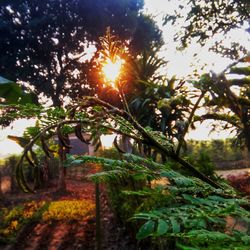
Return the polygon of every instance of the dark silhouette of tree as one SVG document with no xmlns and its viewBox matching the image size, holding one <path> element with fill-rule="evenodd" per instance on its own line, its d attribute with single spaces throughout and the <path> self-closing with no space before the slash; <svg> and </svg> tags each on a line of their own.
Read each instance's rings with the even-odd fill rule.
<svg viewBox="0 0 250 250">
<path fill-rule="evenodd" d="M 150 17 L 144 15 L 139 12 L 143 6 L 143 0 L 128 0 L 124 1 L 116 0 L 97 0 L 93 1 L 87 0 L 69 0 L 21 1 L 1 1 L 0 6 L 0 71 L 2 76 L 17 82 L 27 83 L 32 86 L 37 94 L 43 94 L 48 97 L 52 98 L 53 105 L 58 106 L 62 106 L 64 96 L 65 97 L 75 98 L 82 95 L 90 95 L 95 93 L 97 82 L 94 81 L 91 74 L 91 69 L 95 66 L 97 54 L 85 61 L 84 57 L 90 47 L 95 45 L 98 49 L 98 40 L 100 36 L 104 34 L 107 26 L 111 27 L 112 32 L 118 34 L 121 39 L 127 42 L 129 49 L 132 53 L 136 54 L 155 43 L 162 43 L 161 37 L 161 33 Z"/>
</svg>

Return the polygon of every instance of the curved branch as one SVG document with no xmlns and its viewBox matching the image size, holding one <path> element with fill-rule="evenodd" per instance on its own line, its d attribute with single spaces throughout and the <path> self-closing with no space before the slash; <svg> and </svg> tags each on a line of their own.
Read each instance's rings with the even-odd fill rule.
<svg viewBox="0 0 250 250">
<path fill-rule="evenodd" d="M 227 70 L 231 68 L 241 62 L 244 62 L 245 60 L 249 55 L 248 56 L 244 56 L 240 58 L 236 61 L 228 65 L 220 74 L 221 75 L 225 74 Z"/>
<path fill-rule="evenodd" d="M 37 140 L 38 140 L 44 137 L 44 134 L 48 131 L 62 126 L 68 124 L 86 123 L 89 124 L 94 125 L 98 124 L 91 120 L 87 119 L 86 120 L 82 119 L 84 120 L 66 120 L 59 122 L 53 124 L 47 127 L 46 127 L 33 138 L 24 148 L 23 154 L 17 164 L 16 169 L 17 182 L 19 186 L 23 189 L 24 192 L 30 192 L 34 193 L 35 192 L 27 183 L 25 179 L 23 170 L 22 165 L 22 164 L 24 160 L 28 156 L 28 152 L 31 152 L 32 148 Z M 140 138 L 134 135 L 129 134 L 119 130 L 102 124 L 101 127 L 108 129 L 116 133 L 121 134 L 128 136 L 134 140 L 143 142 L 144 141 Z"/>
<path fill-rule="evenodd" d="M 79 108 L 85 108 L 92 107 L 95 105 L 99 105 L 107 109 L 105 112 L 108 114 L 114 114 L 119 116 L 130 122 L 133 127 L 141 134 L 141 139 L 136 136 L 122 131 L 118 129 L 112 128 L 104 124 L 100 124 L 100 117 L 93 117 L 89 119 L 73 120 L 64 120 L 51 125 L 45 128 L 39 133 L 27 144 L 25 148 L 22 156 L 20 160 L 17 165 L 16 171 L 17 175 L 17 180 L 20 187 L 26 192 L 34 192 L 27 183 L 24 176 L 22 165 L 24 158 L 27 154 L 32 148 L 35 142 L 41 137 L 48 131 L 55 128 L 60 127 L 66 124 L 86 123 L 93 126 L 97 125 L 104 128 L 110 129 L 114 132 L 121 134 L 125 134 L 129 137 L 144 143 L 156 149 L 161 153 L 171 158 L 180 164 L 185 168 L 189 170 L 192 174 L 194 176 L 211 185 L 216 188 L 221 188 L 220 186 L 202 173 L 193 166 L 181 158 L 174 152 L 173 145 L 169 143 L 166 139 L 162 138 L 162 135 L 155 131 L 149 131 L 143 128 L 134 118 L 131 114 L 124 110 L 120 110 L 117 108 L 97 98 L 93 97 L 87 97 L 81 104 L 80 102 Z M 99 119 L 99 122 L 95 121 L 95 119 Z M 110 117 L 101 117 L 107 119 Z"/>
<path fill-rule="evenodd" d="M 189 163 L 187 162 L 176 154 L 173 149 L 171 150 L 164 145 L 157 141 L 151 133 L 143 128 L 134 118 L 134 117 L 124 110 L 120 110 L 117 108 L 97 98 L 93 97 L 88 97 L 86 101 L 90 101 L 89 102 L 93 104 L 98 104 L 103 106 L 113 111 L 124 118 L 129 120 L 134 127 L 140 132 L 143 137 L 145 142 L 153 147 L 154 147 L 163 154 L 171 158 L 177 162 L 182 166 L 190 171 L 193 175 L 194 176 L 211 185 L 216 188 L 220 188 L 222 187 L 206 176 Z M 84 103 L 87 104 L 86 102 Z"/>
<path fill-rule="evenodd" d="M 57 127 L 60 123 L 60 125 L 76 123 L 81 122 L 83 121 L 76 120 L 74 121 L 64 121 L 57 123 L 51 125 L 45 128 L 34 137 L 25 147 L 22 155 L 20 159 L 17 164 L 15 172 L 16 172 L 17 180 L 18 185 L 22 188 L 24 192 L 30 192 L 34 193 L 34 189 L 33 189 L 29 186 L 25 180 L 22 164 L 29 151 L 30 151 L 37 140 L 41 137 L 48 131 L 52 129 Z"/>
<path fill-rule="evenodd" d="M 232 79 L 228 80 L 228 81 L 231 87 L 232 86 L 237 86 L 241 87 L 245 85 L 250 85 L 250 79 L 248 78 L 244 78 L 240 79 Z"/>
</svg>

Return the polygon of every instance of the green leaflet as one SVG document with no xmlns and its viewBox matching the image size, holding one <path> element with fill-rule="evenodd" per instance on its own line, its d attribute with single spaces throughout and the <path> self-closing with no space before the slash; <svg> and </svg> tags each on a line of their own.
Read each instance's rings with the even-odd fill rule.
<svg viewBox="0 0 250 250">
<path fill-rule="evenodd" d="M 100 182 L 107 183 L 112 180 L 116 181 L 120 179 L 128 177 L 129 175 L 128 171 L 125 169 L 114 169 L 116 170 L 111 170 L 103 172 L 101 172 L 94 174 L 89 175 L 87 176 L 95 182 L 102 183 Z"/>
<path fill-rule="evenodd" d="M 182 176 L 183 177 L 180 177 L 174 178 L 174 183 L 175 181 L 176 185 L 184 187 L 189 187 L 194 185 L 194 181 L 193 183 L 192 179 Z"/>
<path fill-rule="evenodd" d="M 122 191 L 123 194 L 127 195 L 140 196 L 144 197 L 151 196 L 152 194 L 152 192 L 150 191 L 143 190 L 135 191 L 125 190 L 127 191 Z"/>
<path fill-rule="evenodd" d="M 149 236 L 154 232 L 155 228 L 155 221 L 151 220 L 148 221 L 140 227 L 140 228 L 137 234 L 136 233 L 136 238 L 137 240 L 141 240 Z"/>
<path fill-rule="evenodd" d="M 192 204 L 194 204 L 199 205 L 200 203 L 197 199 L 190 195 L 186 194 L 182 194 L 183 198 L 187 201 L 188 201 Z"/>
<path fill-rule="evenodd" d="M 176 247 L 177 245 L 178 249 L 183 250 L 201 250 L 198 248 L 194 247 L 186 246 L 178 242 L 177 241 Z"/>
<path fill-rule="evenodd" d="M 190 224 L 187 226 L 190 228 L 205 229 L 207 225 L 206 221 L 204 220 L 206 219 L 198 218 L 197 219 L 189 220 Z"/>
<path fill-rule="evenodd" d="M 204 245 L 207 243 L 212 243 L 216 241 L 219 242 L 219 241 L 226 242 L 234 241 L 234 238 L 224 233 L 223 233 L 216 231 L 210 231 L 203 229 L 199 230 L 194 230 L 190 231 L 187 235 L 187 237 L 191 237 L 197 243 Z"/>
<path fill-rule="evenodd" d="M 143 212 L 135 214 L 132 219 L 142 219 L 146 220 L 153 219 L 158 219 L 159 217 L 159 213 L 158 215 L 153 213 L 153 210 L 152 212 L 144 213 Z"/>
<path fill-rule="evenodd" d="M 161 219 L 158 219 L 158 223 L 156 233 L 155 232 L 154 236 L 159 236 L 163 235 L 168 232 L 169 227 L 166 221 Z"/>
<path fill-rule="evenodd" d="M 241 240 L 246 244 L 250 245 L 250 235 L 245 235 L 241 237 Z"/>
<path fill-rule="evenodd" d="M 174 218 L 176 217 L 170 217 L 169 219 L 172 226 L 172 229 L 173 233 L 179 233 L 181 229 L 180 226 L 180 225 L 176 219 Z"/>
</svg>

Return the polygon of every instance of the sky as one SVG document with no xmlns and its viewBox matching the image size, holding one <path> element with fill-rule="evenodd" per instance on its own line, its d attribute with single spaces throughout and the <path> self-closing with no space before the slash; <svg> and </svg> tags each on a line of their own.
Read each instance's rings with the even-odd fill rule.
<svg viewBox="0 0 250 250">
<path fill-rule="evenodd" d="M 172 14 L 179 1 L 171 1 L 171 3 L 166 0 L 145 0 L 144 12 L 155 17 L 158 25 L 163 30 L 163 34 L 166 45 L 160 55 L 169 61 L 166 68 L 166 74 L 170 77 L 174 75 L 181 77 L 187 77 L 192 69 L 192 64 L 194 64 L 194 54 L 198 54 L 198 65 L 208 64 L 203 70 L 206 72 L 212 70 L 217 73 L 221 71 L 230 63 L 229 59 L 222 58 L 216 54 L 208 51 L 209 43 L 204 48 L 194 43 L 192 43 L 186 51 L 176 51 L 177 44 L 173 41 L 175 30 L 171 25 L 165 26 L 162 25 L 162 18 L 167 13 Z M 22 152 L 22 148 L 15 143 L 7 138 L 7 134 L 19 136 L 22 136 L 25 127 L 34 125 L 35 121 L 31 120 L 27 121 L 22 119 L 15 122 L 9 128 L 0 131 L 0 158 L 13 153 L 18 154 Z M 210 134 L 211 126 L 210 122 L 207 121 L 201 124 L 196 123 L 197 129 L 188 133 L 187 138 L 199 140 L 216 139 L 231 137 L 235 134 L 225 131 L 221 131 L 218 133 L 214 133 Z M 250 48 L 250 40 L 249 35 L 242 29 L 233 31 L 231 35 L 232 39 L 241 43 L 246 47 Z M 110 136 L 103 139 L 104 144 L 108 146 L 112 145 L 113 136 Z M 198 72 L 202 74 L 202 71 Z"/>
<path fill-rule="evenodd" d="M 213 39 L 209 39 L 205 46 L 202 47 L 195 42 L 195 41 L 191 43 L 185 51 L 177 51 L 176 48 L 179 45 L 173 41 L 174 34 L 176 33 L 176 27 L 175 29 L 171 23 L 167 25 L 163 26 L 163 17 L 167 14 L 173 14 L 176 7 L 182 2 L 188 2 L 185 0 L 171 0 L 170 2 L 167 0 L 145 0 L 144 12 L 153 16 L 159 26 L 163 32 L 164 41 L 166 42 L 165 49 L 161 54 L 169 61 L 167 67 L 167 74 L 170 75 L 186 76 L 190 74 L 191 69 L 198 65 L 203 65 L 208 64 L 202 70 L 198 69 L 199 73 L 207 72 L 211 70 L 215 72 L 215 73 L 219 73 L 225 69 L 231 62 L 231 60 L 227 58 L 222 58 L 220 55 L 210 51 L 208 53 L 208 50 L 215 41 L 225 37 L 221 34 L 215 35 Z M 247 23 L 241 29 L 230 31 L 228 37 L 231 39 L 225 40 L 224 38 L 223 44 L 230 46 L 231 41 L 238 42 L 246 48 L 250 48 L 250 37 L 249 33 L 245 32 L 245 29 L 249 27 Z M 197 64 L 195 63 L 194 54 L 197 54 L 196 58 Z M 184 12 L 188 12 L 188 9 L 184 9 Z"/>
<path fill-rule="evenodd" d="M 18 144 L 11 140 L 7 139 L 7 136 L 10 135 L 18 136 L 22 136 L 23 133 L 26 127 L 35 125 L 35 120 L 33 119 L 29 120 L 23 119 L 19 119 L 11 124 L 11 126 L 10 126 L 5 129 L 1 129 L 0 132 L 0 159 L 3 158 L 8 155 L 13 154 L 20 154 L 22 151 L 23 150 Z"/>
</svg>

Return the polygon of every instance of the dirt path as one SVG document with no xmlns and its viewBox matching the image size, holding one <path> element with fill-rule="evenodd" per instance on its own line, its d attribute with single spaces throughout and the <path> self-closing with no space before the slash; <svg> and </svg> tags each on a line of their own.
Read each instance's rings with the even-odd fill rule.
<svg viewBox="0 0 250 250">
<path fill-rule="evenodd" d="M 71 222 L 64 222 L 58 221 L 50 224 L 40 223 L 33 225 L 28 225 L 21 233 L 17 241 L 13 246 L 9 248 L 10 250 L 14 249 L 27 250 L 38 250 L 47 249 L 51 250 L 76 249 L 95 249 L 94 231 L 94 224 L 86 221 L 81 222 L 77 221 Z"/>
<path fill-rule="evenodd" d="M 224 178 L 226 178 L 230 175 L 234 175 L 235 176 L 243 174 L 248 173 L 250 174 L 250 168 L 243 168 L 245 169 L 240 169 L 224 170 L 219 170 L 215 172 L 220 176 Z"/>
</svg>

